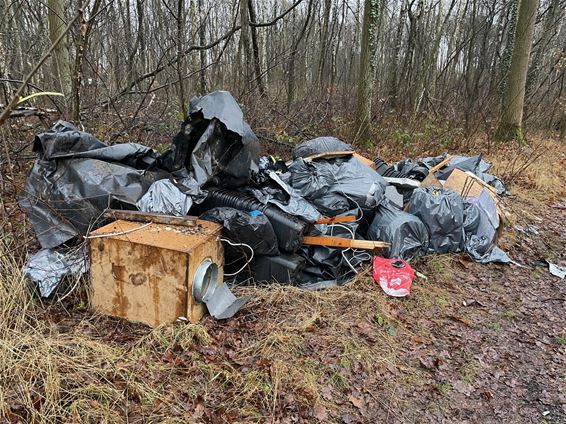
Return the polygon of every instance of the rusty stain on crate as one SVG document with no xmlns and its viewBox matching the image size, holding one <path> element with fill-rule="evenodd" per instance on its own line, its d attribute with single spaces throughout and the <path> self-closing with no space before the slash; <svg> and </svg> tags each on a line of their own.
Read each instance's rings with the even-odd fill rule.
<svg viewBox="0 0 566 424">
<path fill-rule="evenodd" d="M 153 224 L 144 227 L 141 223 L 119 220 L 92 233 L 96 238 L 91 239 L 91 263 L 92 301 L 94 309 L 100 312 L 146 323 L 153 326 L 173 321 L 179 317 L 186 317 L 194 322 L 200 319 L 205 310 L 204 306 L 195 302 L 191 294 L 195 270 L 204 259 L 209 258 L 222 269 L 223 261 L 223 251 L 219 238 L 221 225 L 199 220 L 193 227 L 159 224 Z M 222 283 L 222 272 L 218 280 Z"/>
</svg>

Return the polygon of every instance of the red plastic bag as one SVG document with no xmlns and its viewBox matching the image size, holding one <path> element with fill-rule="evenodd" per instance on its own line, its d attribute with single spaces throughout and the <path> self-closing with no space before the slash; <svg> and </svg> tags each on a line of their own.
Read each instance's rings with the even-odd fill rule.
<svg viewBox="0 0 566 424">
<path fill-rule="evenodd" d="M 386 294 L 397 297 L 403 297 L 409 295 L 411 286 L 414 276 L 414 271 L 406 261 L 394 258 L 388 259 L 375 256 L 373 263 L 373 276 L 377 283 L 379 284 Z"/>
</svg>

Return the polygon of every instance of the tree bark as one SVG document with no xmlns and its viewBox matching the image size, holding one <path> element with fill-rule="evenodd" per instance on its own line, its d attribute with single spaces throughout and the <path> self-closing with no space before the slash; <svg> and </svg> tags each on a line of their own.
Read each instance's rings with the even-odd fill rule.
<svg viewBox="0 0 566 424">
<path fill-rule="evenodd" d="M 370 141 L 370 130 L 371 114 L 374 80 L 374 63 L 376 48 L 376 38 L 379 7 L 379 0 L 365 0 L 362 31 L 361 47 L 360 66 L 357 93 L 358 94 L 356 120 L 357 118 L 357 138 L 365 142 Z"/>
<path fill-rule="evenodd" d="M 185 28 L 185 7 L 184 0 L 177 0 L 177 55 L 181 58 L 177 63 L 177 73 L 179 80 L 179 102 L 183 119 L 187 119 L 187 108 L 185 96 L 184 77 L 185 69 L 183 57 L 184 58 L 183 52 L 184 50 Z"/>
<path fill-rule="evenodd" d="M 241 50 L 243 54 L 242 61 L 243 91 L 247 91 L 247 85 L 251 79 L 251 65 L 252 61 L 250 45 L 250 23 L 248 2 L 251 0 L 240 0 L 240 12 L 241 32 L 240 34 Z"/>
<path fill-rule="evenodd" d="M 295 73 L 296 55 L 300 44 L 305 35 L 308 26 L 310 21 L 312 9 L 313 1 L 309 0 L 307 11 L 307 15 L 305 19 L 304 25 L 302 27 L 300 32 L 294 41 L 291 49 L 289 61 L 288 73 L 287 96 L 287 112 L 289 112 L 295 93 Z"/>
<path fill-rule="evenodd" d="M 503 97 L 501 116 L 498 128 L 496 134 L 496 139 L 503 141 L 514 139 L 514 138 L 523 143 L 522 126 L 522 122 L 526 80 L 528 69 L 530 52 L 532 43 L 535 22 L 539 1 L 537 0 L 521 0 L 519 11 L 513 51 L 509 74 L 508 82 Z"/>
<path fill-rule="evenodd" d="M 319 90 L 322 91 L 324 87 L 326 79 L 325 76 L 325 70 L 327 51 L 328 40 L 329 30 L 329 26 L 331 6 L 331 0 L 324 0 L 323 21 L 321 35 L 320 52 L 317 75 L 317 81 Z"/>
<path fill-rule="evenodd" d="M 257 83 L 260 94 L 262 97 L 265 96 L 265 89 L 262 78 L 261 64 L 261 60 L 258 39 L 257 33 L 257 29 L 254 25 L 250 27 L 254 63 L 254 67 L 255 79 Z M 255 10 L 253 4 L 253 0 L 248 0 L 248 5 L 249 15 L 251 22 L 257 22 Z"/>
<path fill-rule="evenodd" d="M 70 102 L 70 98 L 72 91 L 72 82 L 71 65 L 67 37 L 65 34 L 61 41 L 54 49 L 54 54 L 53 71 L 59 82 L 61 92 L 65 95 L 65 99 L 66 110 L 69 111 Z M 50 40 L 52 44 L 58 39 L 65 30 L 65 4 L 64 0 L 48 0 L 48 20 Z"/>
<path fill-rule="evenodd" d="M 506 26 L 507 30 L 505 46 L 502 56 L 501 63 L 501 76 L 499 85 L 499 89 L 502 98 L 507 86 L 512 58 L 518 17 L 519 0 L 512 0 L 510 7 L 510 15 Z"/>
<path fill-rule="evenodd" d="M 402 37 L 403 37 L 407 11 L 407 4 L 406 0 L 402 0 L 396 32 L 395 41 L 393 47 L 393 53 L 389 68 L 388 95 L 390 104 L 393 109 L 395 109 L 397 105 L 398 87 L 399 60 L 402 47 Z"/>
</svg>

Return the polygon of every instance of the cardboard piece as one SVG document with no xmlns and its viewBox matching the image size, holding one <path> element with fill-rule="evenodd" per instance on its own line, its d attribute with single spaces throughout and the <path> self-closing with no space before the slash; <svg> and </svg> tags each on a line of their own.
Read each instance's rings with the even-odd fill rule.
<svg viewBox="0 0 566 424">
<path fill-rule="evenodd" d="M 498 205 L 499 198 L 495 189 L 486 183 L 474 174 L 468 171 L 463 171 L 456 168 L 452 172 L 444 184 L 444 187 L 451 189 L 465 198 L 469 196 L 475 197 L 479 197 L 483 190 L 487 190 L 490 195 Z"/>
</svg>

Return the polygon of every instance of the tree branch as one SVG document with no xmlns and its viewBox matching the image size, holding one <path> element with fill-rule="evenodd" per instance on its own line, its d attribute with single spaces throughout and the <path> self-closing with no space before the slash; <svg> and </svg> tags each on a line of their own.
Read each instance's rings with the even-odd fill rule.
<svg viewBox="0 0 566 424">
<path fill-rule="evenodd" d="M 115 100 L 119 97 L 130 92 L 134 86 L 135 86 L 146 79 L 154 77 L 165 69 L 178 63 L 186 55 L 194 51 L 208 50 L 216 46 L 223 41 L 230 38 L 241 29 L 240 25 L 235 26 L 221 37 L 206 45 L 195 45 L 187 47 L 183 52 L 170 60 L 166 63 L 156 68 L 152 71 L 144 74 L 131 81 L 123 88 L 117 94 L 112 100 Z M 280 15 L 274 18 L 272 21 L 264 23 L 256 23 L 250 22 L 250 26 L 259 27 L 268 27 L 273 25 L 283 18 L 300 4 L 304 0 L 298 0 Z"/>
<path fill-rule="evenodd" d="M 72 20 L 47 51 L 28 74 L 14 95 L 12 99 L 4 109 L 0 115 L 0 127 L 6 121 L 11 114 L 11 112 L 16 106 L 21 96 L 34 75 L 48 58 L 49 58 L 54 50 L 64 38 L 81 15 L 82 13 L 82 8 L 77 15 Z"/>
<path fill-rule="evenodd" d="M 266 23 L 261 23 L 249 22 L 249 25 L 253 27 L 266 27 L 274 25 L 277 22 L 284 17 L 299 5 L 303 0 L 297 0 L 294 4 L 290 6 L 287 10 L 280 15 L 276 17 L 271 21 Z"/>
</svg>

